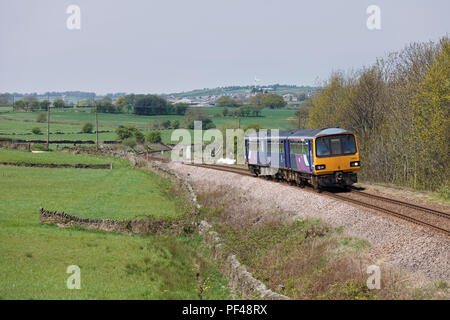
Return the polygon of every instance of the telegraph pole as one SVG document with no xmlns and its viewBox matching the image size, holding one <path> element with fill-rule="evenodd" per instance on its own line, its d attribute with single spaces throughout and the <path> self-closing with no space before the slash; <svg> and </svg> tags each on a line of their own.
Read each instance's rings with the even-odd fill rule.
<svg viewBox="0 0 450 320">
<path fill-rule="evenodd" d="M 49 137 L 50 121 L 50 103 L 48 103 L 47 114 L 47 143 L 46 148 L 49 149 Z"/>
<path fill-rule="evenodd" d="M 96 148 L 98 151 L 98 114 L 97 105 L 95 105 L 96 122 Z"/>
</svg>

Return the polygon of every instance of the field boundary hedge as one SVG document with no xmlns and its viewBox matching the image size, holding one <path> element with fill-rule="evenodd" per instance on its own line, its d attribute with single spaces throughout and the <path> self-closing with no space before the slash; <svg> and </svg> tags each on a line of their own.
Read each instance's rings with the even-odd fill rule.
<svg viewBox="0 0 450 320">
<path fill-rule="evenodd" d="M 112 170 L 113 169 L 113 165 L 112 163 L 108 164 L 56 164 L 52 163 L 46 164 L 40 163 L 18 162 L 0 162 L 0 165 L 11 166 L 28 167 L 51 168 L 71 168 L 94 169 L 108 169 Z"/>
<path fill-rule="evenodd" d="M 49 144 L 96 144 L 96 142 L 92 140 L 51 140 L 50 139 Z M 46 144 L 48 140 L 30 140 L 16 139 L 4 138 L 0 138 L 0 142 L 21 143 L 29 143 Z M 107 144 L 111 144 L 120 143 L 120 141 L 103 141 L 100 143 Z"/>
</svg>

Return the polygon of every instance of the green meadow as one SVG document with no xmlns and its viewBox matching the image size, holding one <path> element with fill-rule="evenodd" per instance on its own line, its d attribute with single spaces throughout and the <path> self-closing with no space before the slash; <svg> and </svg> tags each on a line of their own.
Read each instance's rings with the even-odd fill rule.
<svg viewBox="0 0 450 320">
<path fill-rule="evenodd" d="M 182 218 L 185 210 L 182 200 L 173 195 L 171 182 L 155 174 L 132 168 L 125 160 L 54 152 L 40 154 L 0 149 L 0 161 L 9 161 L 67 163 L 114 163 L 114 170 L 39 168 L 0 166 L 0 269 L 2 273 L 0 279 L 0 299 L 219 299 L 228 298 L 227 280 L 218 272 L 218 267 L 208 259 L 208 252 L 201 244 L 202 239 L 199 235 L 169 236 L 133 236 L 74 228 L 63 228 L 39 222 L 39 208 L 65 212 L 76 216 L 93 218 L 125 220 L 137 217 L 152 216 L 162 218 Z M 81 270 L 81 290 L 69 290 L 66 286 L 67 279 L 70 275 L 65 272 L 70 265 L 78 265 Z M 202 292 L 200 285 L 209 288 Z M 200 284 L 196 274 L 200 274 Z"/>
<path fill-rule="evenodd" d="M 199 107 L 209 115 L 217 127 L 244 128 L 249 125 L 254 124 L 258 124 L 264 128 L 271 129 L 288 129 L 292 127 L 292 120 L 295 120 L 295 110 L 291 109 L 277 109 L 279 110 L 266 109 L 262 110 L 262 117 L 225 117 L 221 116 L 223 108 L 217 107 Z M 15 112 L 9 109 L 5 108 L 0 114 L 0 137 L 29 140 L 46 140 L 47 123 L 41 123 L 35 122 L 40 111 L 32 112 Z M 90 134 L 80 133 L 81 129 L 84 124 L 89 122 L 95 125 L 95 114 L 90 112 L 78 112 L 71 110 L 60 111 L 52 110 L 51 114 L 50 137 L 51 140 L 91 140 L 95 141 L 96 137 L 95 133 Z M 156 116 L 143 116 L 131 114 L 118 114 L 98 113 L 99 125 L 99 131 L 111 131 L 109 132 L 99 133 L 99 141 L 108 141 L 115 140 L 117 137 L 114 130 L 121 125 L 126 126 L 130 125 L 139 128 L 146 134 L 149 130 L 153 123 L 165 120 L 176 120 L 183 121 L 183 116 L 176 115 Z M 171 138 L 171 134 L 173 130 L 161 130 L 162 141 L 166 143 L 172 143 Z M 32 128 L 39 127 L 42 133 L 38 135 L 31 133 Z"/>
</svg>

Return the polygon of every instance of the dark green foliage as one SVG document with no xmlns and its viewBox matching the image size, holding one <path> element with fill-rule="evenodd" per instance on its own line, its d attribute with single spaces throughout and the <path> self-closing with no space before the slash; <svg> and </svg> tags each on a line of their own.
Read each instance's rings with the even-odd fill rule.
<svg viewBox="0 0 450 320">
<path fill-rule="evenodd" d="M 66 105 L 65 104 L 64 100 L 63 100 L 59 98 L 55 100 L 54 99 L 53 106 L 56 108 L 62 108 Z"/>
<path fill-rule="evenodd" d="M 129 139 L 130 138 L 134 138 L 134 141 L 138 143 L 143 143 L 145 138 L 141 131 L 133 126 L 129 126 L 123 127 L 125 126 L 120 126 L 116 129 L 116 133 L 118 137 L 118 139 L 123 140 Z"/>
<path fill-rule="evenodd" d="M 136 139 L 135 137 L 131 137 L 124 139 L 122 142 L 122 144 L 131 148 L 134 148 L 136 145 L 137 144 Z"/>
<path fill-rule="evenodd" d="M 250 103 L 253 105 L 258 106 L 264 108 L 277 109 L 285 107 L 287 103 L 286 103 L 280 95 L 271 93 L 269 94 L 258 93 L 250 99 Z"/>
<path fill-rule="evenodd" d="M 178 120 L 173 120 L 171 124 L 173 130 L 174 129 L 179 129 L 180 127 L 180 121 Z"/>
<path fill-rule="evenodd" d="M 122 111 L 116 107 L 109 99 L 102 99 L 104 100 L 96 101 L 94 105 L 97 109 L 98 112 L 103 113 L 119 113 Z"/>
<path fill-rule="evenodd" d="M 46 113 L 43 112 L 39 113 L 39 114 L 37 118 L 37 122 L 45 122 L 47 121 L 47 117 Z"/>
<path fill-rule="evenodd" d="M 160 143 L 161 141 L 161 133 L 158 131 L 151 131 L 147 136 L 147 142 L 150 143 Z"/>
<path fill-rule="evenodd" d="M 32 133 L 37 135 L 41 134 L 41 129 L 39 127 L 35 127 L 31 129 Z"/>
<path fill-rule="evenodd" d="M 226 96 L 222 96 L 217 100 L 216 105 L 219 107 L 226 107 L 235 108 L 240 106 L 241 104 L 241 103 L 234 99 Z"/>
<path fill-rule="evenodd" d="M 166 100 L 156 95 L 150 95 L 139 95 L 135 97 L 134 113 L 138 115 L 159 115 L 168 114 L 167 108 L 167 104 Z"/>
<path fill-rule="evenodd" d="M 93 127 L 94 127 L 92 123 L 85 123 L 82 128 L 82 132 L 85 133 L 92 133 L 93 131 Z"/>
</svg>

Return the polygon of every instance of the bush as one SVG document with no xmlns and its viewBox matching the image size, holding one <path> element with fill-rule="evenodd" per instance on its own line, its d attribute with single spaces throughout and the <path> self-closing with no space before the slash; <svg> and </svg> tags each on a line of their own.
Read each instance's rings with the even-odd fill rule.
<svg viewBox="0 0 450 320">
<path fill-rule="evenodd" d="M 85 133 L 92 133 L 93 131 L 93 127 L 94 127 L 92 123 L 85 123 L 82 128 L 82 132 Z"/>
<path fill-rule="evenodd" d="M 123 127 L 125 126 L 118 126 L 120 127 L 116 129 L 116 133 L 121 141 L 129 138 L 134 137 L 136 142 L 141 143 L 143 143 L 145 139 L 144 136 L 141 131 L 133 126 L 129 126 Z"/>
<path fill-rule="evenodd" d="M 144 134 L 139 130 L 136 130 L 134 133 L 134 135 L 136 139 L 137 143 L 143 143 L 145 140 Z"/>
<path fill-rule="evenodd" d="M 45 112 L 41 112 L 37 117 L 37 122 L 43 122 L 47 121 L 47 116 Z"/>
<path fill-rule="evenodd" d="M 51 151 L 51 150 L 42 145 L 36 144 L 30 146 L 30 150 L 35 151 Z"/>
<path fill-rule="evenodd" d="M 147 142 L 150 143 L 160 143 L 161 141 L 161 133 L 158 131 L 151 131 L 147 136 Z"/>
<path fill-rule="evenodd" d="M 180 122 L 179 120 L 176 120 L 172 121 L 172 128 L 175 129 L 179 129 L 180 127 Z"/>
<path fill-rule="evenodd" d="M 122 144 L 131 148 L 134 148 L 136 145 L 137 144 L 136 139 L 135 137 L 131 137 L 124 139 L 122 142 Z"/>
<path fill-rule="evenodd" d="M 35 127 L 31 129 L 32 133 L 37 135 L 41 134 L 41 129 L 39 127 Z"/>
</svg>

